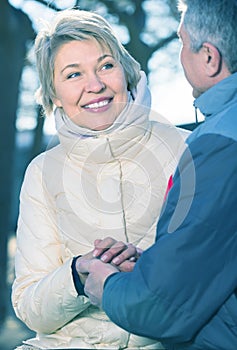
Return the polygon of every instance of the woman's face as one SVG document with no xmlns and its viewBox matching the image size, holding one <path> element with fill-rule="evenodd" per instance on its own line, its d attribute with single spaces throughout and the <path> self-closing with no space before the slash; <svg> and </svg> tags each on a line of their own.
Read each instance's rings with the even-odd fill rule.
<svg viewBox="0 0 237 350">
<path fill-rule="evenodd" d="M 89 40 L 67 42 L 60 47 L 55 58 L 54 73 L 54 84 L 56 96 L 53 101 L 57 107 L 62 107 L 67 116 L 75 123 L 81 126 L 94 130 L 102 130 L 107 128 L 112 125 L 125 106 L 128 100 L 127 84 L 123 68 L 119 62 L 115 60 L 108 48 L 102 46 L 93 38 Z"/>
</svg>

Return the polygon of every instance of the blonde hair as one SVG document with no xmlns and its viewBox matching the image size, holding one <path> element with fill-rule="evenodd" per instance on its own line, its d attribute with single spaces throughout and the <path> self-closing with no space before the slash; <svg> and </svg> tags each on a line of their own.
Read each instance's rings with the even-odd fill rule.
<svg viewBox="0 0 237 350">
<path fill-rule="evenodd" d="M 114 58 L 120 62 L 124 70 L 126 79 L 128 84 L 128 90 L 135 88 L 140 78 L 140 65 L 127 51 L 116 36 L 108 22 L 101 16 L 92 12 L 75 9 L 61 11 L 56 14 L 52 23 L 46 23 L 44 28 L 37 34 L 35 41 L 35 46 L 36 62 L 40 83 L 40 87 L 36 94 L 37 102 L 43 106 L 46 115 L 49 115 L 53 109 L 53 98 L 55 97 L 54 80 L 54 66 L 56 54 L 61 46 L 66 43 L 73 40 L 87 40 L 93 38 L 103 46 L 108 47 Z"/>
</svg>

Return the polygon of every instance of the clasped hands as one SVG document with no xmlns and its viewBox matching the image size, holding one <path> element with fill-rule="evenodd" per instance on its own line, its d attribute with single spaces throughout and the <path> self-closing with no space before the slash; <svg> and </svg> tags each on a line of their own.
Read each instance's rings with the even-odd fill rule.
<svg viewBox="0 0 237 350">
<path fill-rule="evenodd" d="M 105 280 L 112 274 L 120 272 L 130 272 L 132 271 L 137 260 L 142 253 L 141 249 L 136 247 L 130 243 L 127 244 L 120 241 L 117 241 L 110 237 L 108 237 L 102 240 L 98 239 L 94 241 L 95 248 L 90 252 L 78 258 L 76 262 L 76 268 L 84 287 L 85 294 L 89 297 L 91 303 L 101 308 L 102 302 L 103 291 Z"/>
</svg>

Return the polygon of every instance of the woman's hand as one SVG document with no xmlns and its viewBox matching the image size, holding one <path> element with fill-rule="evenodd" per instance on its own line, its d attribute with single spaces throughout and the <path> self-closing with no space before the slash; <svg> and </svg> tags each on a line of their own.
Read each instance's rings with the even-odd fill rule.
<svg viewBox="0 0 237 350">
<path fill-rule="evenodd" d="M 78 257 L 76 260 L 76 262 L 75 266 L 78 274 L 80 278 L 82 284 L 84 285 L 87 277 L 87 274 L 85 273 L 81 273 L 79 266 L 80 262 L 80 261 L 91 260 L 94 258 L 93 255 L 94 250 L 93 250 L 89 252 L 88 253 Z"/>
<path fill-rule="evenodd" d="M 91 260 L 94 258 L 97 258 L 105 263 L 109 263 L 115 266 L 120 271 L 127 272 L 131 272 L 133 269 L 137 260 L 141 255 L 143 251 L 139 248 L 135 247 L 133 244 L 129 243 L 128 244 L 121 241 L 117 241 L 110 237 L 103 239 L 96 239 L 94 243 L 95 249 L 82 256 L 77 258 L 76 265 L 76 269 L 79 275 L 81 281 L 84 285 L 87 277 L 87 274 L 81 272 L 79 267 L 80 261 Z"/>
<path fill-rule="evenodd" d="M 142 253 L 141 249 L 136 247 L 130 243 L 125 243 L 121 241 L 117 241 L 110 237 L 108 237 L 102 240 L 98 239 L 94 241 L 95 248 L 93 252 L 93 256 L 101 260 L 106 263 L 110 263 L 116 266 L 120 271 L 129 272 L 133 270 L 135 263 Z"/>
</svg>

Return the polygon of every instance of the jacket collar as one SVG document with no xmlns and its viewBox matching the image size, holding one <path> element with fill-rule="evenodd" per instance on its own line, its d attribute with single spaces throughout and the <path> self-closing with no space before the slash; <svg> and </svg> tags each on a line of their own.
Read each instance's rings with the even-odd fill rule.
<svg viewBox="0 0 237 350">
<path fill-rule="evenodd" d="M 209 89 L 194 101 L 194 107 L 199 109 L 205 117 L 210 117 L 220 113 L 223 109 L 228 108 L 231 104 L 236 103 L 237 99 L 237 73 L 235 73 L 224 79 Z"/>
</svg>

